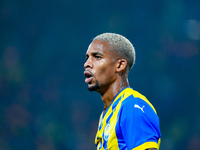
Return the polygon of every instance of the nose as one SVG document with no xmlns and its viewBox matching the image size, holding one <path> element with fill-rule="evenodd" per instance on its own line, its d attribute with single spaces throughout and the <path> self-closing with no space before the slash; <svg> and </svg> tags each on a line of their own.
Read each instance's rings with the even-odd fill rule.
<svg viewBox="0 0 200 150">
<path fill-rule="evenodd" d="M 88 58 L 85 63 L 84 66 L 85 70 L 87 68 L 92 68 L 92 61 Z"/>
</svg>

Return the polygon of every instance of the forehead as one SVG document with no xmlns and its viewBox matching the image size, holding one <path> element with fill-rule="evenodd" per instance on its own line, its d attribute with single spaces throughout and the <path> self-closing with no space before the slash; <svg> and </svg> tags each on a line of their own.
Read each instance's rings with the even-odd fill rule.
<svg viewBox="0 0 200 150">
<path fill-rule="evenodd" d="M 89 46 L 87 52 L 87 53 L 94 52 L 106 53 L 109 52 L 109 43 L 104 41 L 98 40 L 94 40 Z"/>
</svg>

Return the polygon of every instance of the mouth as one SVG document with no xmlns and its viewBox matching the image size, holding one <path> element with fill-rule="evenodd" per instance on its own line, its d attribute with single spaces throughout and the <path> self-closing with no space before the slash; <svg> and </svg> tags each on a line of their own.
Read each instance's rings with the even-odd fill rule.
<svg viewBox="0 0 200 150">
<path fill-rule="evenodd" d="M 93 75 L 90 71 L 86 70 L 85 72 L 84 70 L 84 76 L 86 77 L 85 82 L 86 83 L 90 83 L 92 81 L 93 77 Z"/>
</svg>

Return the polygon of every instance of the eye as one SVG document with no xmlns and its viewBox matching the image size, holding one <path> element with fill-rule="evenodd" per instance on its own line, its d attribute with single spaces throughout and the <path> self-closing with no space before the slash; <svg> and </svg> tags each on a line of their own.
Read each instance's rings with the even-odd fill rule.
<svg viewBox="0 0 200 150">
<path fill-rule="evenodd" d="M 96 59 L 98 60 L 102 58 L 101 56 L 96 55 L 95 58 Z"/>
<path fill-rule="evenodd" d="M 89 57 L 87 54 L 85 58 L 87 60 Z"/>
</svg>

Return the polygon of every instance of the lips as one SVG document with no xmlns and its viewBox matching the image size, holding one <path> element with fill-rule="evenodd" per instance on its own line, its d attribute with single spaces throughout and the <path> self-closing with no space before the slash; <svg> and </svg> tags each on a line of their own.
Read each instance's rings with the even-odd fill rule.
<svg viewBox="0 0 200 150">
<path fill-rule="evenodd" d="M 93 75 L 90 71 L 86 70 L 85 72 L 84 70 L 84 74 L 86 78 L 85 81 L 85 83 L 90 83 L 92 81 L 93 77 Z"/>
</svg>

